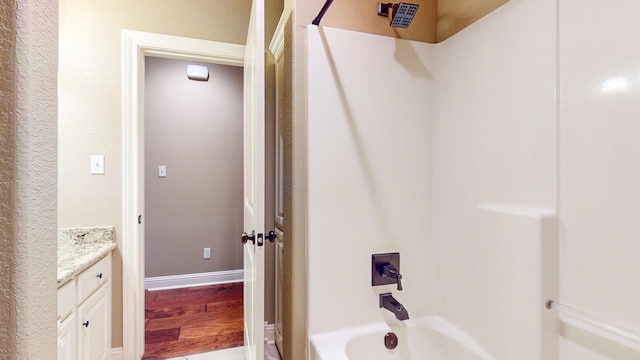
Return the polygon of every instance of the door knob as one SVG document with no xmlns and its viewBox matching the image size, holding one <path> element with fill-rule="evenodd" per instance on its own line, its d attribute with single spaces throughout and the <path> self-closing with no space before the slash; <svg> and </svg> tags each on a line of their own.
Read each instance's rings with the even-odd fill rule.
<svg viewBox="0 0 640 360">
<path fill-rule="evenodd" d="M 274 242 L 277 237 L 277 234 L 272 230 L 273 231 L 269 231 L 266 235 L 265 233 L 265 239 L 271 241 L 269 242 Z"/>
<path fill-rule="evenodd" d="M 246 244 L 248 241 L 252 241 L 255 245 L 255 238 L 256 240 L 255 232 L 253 229 L 251 234 L 247 234 L 246 232 L 242 232 L 241 236 L 241 240 L 242 244 Z"/>
</svg>

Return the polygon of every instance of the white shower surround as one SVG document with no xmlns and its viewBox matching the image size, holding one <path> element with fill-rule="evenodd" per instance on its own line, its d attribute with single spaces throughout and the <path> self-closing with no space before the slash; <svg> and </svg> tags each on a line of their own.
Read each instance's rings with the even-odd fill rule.
<svg viewBox="0 0 640 360">
<path fill-rule="evenodd" d="M 543 302 L 546 297 L 557 297 L 557 222 L 555 217 L 557 185 L 555 5 L 554 1 L 513 1 L 440 45 L 420 43 L 335 29 L 310 27 L 308 56 L 309 188 L 309 332 L 310 336 L 384 320 L 392 325 L 396 320 L 378 308 L 378 293 L 392 290 L 414 318 L 438 313 L 462 328 L 498 359 L 554 359 L 558 352 L 552 314 L 544 311 Z M 392 286 L 370 287 L 370 257 L 371 253 L 400 251 L 404 291 L 398 292 Z"/>
<path fill-rule="evenodd" d="M 640 328 L 640 291 L 630 274 L 640 273 L 637 215 L 640 208 L 640 153 L 637 115 L 640 111 L 638 69 L 640 29 L 635 16 L 640 10 L 640 4 L 632 0 L 604 3 L 593 0 L 513 0 L 443 43 L 432 45 L 326 28 L 309 28 L 308 120 L 309 124 L 309 335 L 395 319 L 377 308 L 377 293 L 394 288 L 379 289 L 369 286 L 369 255 L 374 252 L 401 251 L 405 291 L 395 292 L 412 317 L 436 314 L 459 326 L 498 359 L 544 359 L 581 360 L 636 359 L 638 354 L 625 347 L 571 326 L 554 324 L 552 314 L 539 303 L 548 296 L 613 321 Z M 388 114 L 402 102 L 409 104 L 398 123 Z M 410 168 L 420 185 L 406 184 L 400 173 Z M 391 134 L 383 142 L 380 133 Z"/>
<path fill-rule="evenodd" d="M 403 275 L 403 291 L 394 291 L 394 296 L 407 307 L 410 317 L 426 315 L 431 308 L 430 279 L 433 267 L 427 258 L 430 254 L 431 214 L 431 118 L 432 64 L 434 46 L 372 35 L 327 28 L 310 27 L 308 59 L 308 135 L 309 163 L 308 172 L 309 335 L 379 321 L 381 315 L 377 294 L 395 289 L 392 285 L 371 287 L 371 254 L 400 251 L 400 270 Z"/>
</svg>

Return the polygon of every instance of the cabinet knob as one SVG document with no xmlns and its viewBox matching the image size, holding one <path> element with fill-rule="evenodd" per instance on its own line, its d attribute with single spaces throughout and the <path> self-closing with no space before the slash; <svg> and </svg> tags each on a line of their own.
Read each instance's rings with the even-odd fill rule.
<svg viewBox="0 0 640 360">
<path fill-rule="evenodd" d="M 84 322 L 81 324 L 85 327 L 88 327 L 89 325 L 89 321 L 88 320 Z"/>
<path fill-rule="evenodd" d="M 104 274 L 100 273 L 97 275 L 97 278 L 102 279 L 103 275 Z"/>
</svg>

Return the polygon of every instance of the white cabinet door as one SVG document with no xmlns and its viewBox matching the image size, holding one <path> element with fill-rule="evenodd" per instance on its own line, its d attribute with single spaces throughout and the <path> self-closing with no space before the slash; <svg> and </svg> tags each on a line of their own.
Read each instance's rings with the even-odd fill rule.
<svg viewBox="0 0 640 360">
<path fill-rule="evenodd" d="M 57 353 L 57 360 L 77 360 L 77 334 L 76 315 L 73 311 L 63 322 L 58 324 Z"/>
<path fill-rule="evenodd" d="M 111 307 L 110 303 L 111 295 L 111 282 L 109 281 L 103 285 L 77 309 L 78 343 L 78 358 L 84 360 L 106 360 L 110 358 L 111 344 Z"/>
</svg>

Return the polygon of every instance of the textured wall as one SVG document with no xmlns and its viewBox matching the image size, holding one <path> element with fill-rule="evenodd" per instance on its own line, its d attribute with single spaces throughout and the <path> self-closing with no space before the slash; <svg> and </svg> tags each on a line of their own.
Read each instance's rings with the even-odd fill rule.
<svg viewBox="0 0 640 360">
<path fill-rule="evenodd" d="M 16 12 L 14 1 L 0 3 L 0 142 L 0 359 L 10 358 L 15 350 L 15 317 L 14 304 L 12 296 L 13 232 L 11 200 L 11 188 L 13 176 L 13 145 L 14 139 L 13 128 L 15 101 L 15 36 L 16 24 L 15 20 Z"/>
<path fill-rule="evenodd" d="M 57 221 L 56 217 L 57 195 L 57 48 L 57 23 L 58 3 L 54 0 L 34 0 L 18 2 L 16 28 L 16 94 L 14 172 L 14 183 L 12 187 L 12 207 L 14 219 L 14 232 L 13 292 L 16 304 L 16 357 L 20 359 L 47 359 L 56 353 L 56 259 L 57 247 Z"/>
<path fill-rule="evenodd" d="M 236 240 L 243 229 L 243 149 L 242 145 L 243 115 L 243 69 L 239 67 L 210 64 L 198 64 L 209 67 L 210 81 L 191 81 L 186 76 L 186 67 L 195 62 L 146 57 L 145 82 L 145 212 L 146 216 L 145 237 L 145 277 L 175 275 L 243 269 L 242 248 Z M 158 176 L 158 165 L 167 166 L 167 175 L 164 179 Z M 211 247 L 211 259 L 203 259 L 203 247 Z"/>
</svg>

